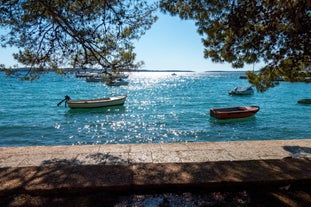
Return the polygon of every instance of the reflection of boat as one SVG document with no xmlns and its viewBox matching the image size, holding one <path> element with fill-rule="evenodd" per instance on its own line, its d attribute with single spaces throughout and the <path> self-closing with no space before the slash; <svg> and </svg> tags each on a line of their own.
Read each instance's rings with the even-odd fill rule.
<svg viewBox="0 0 311 207">
<path fill-rule="evenodd" d="M 311 99 L 301 99 L 297 101 L 298 103 L 303 104 L 311 104 Z"/>
<path fill-rule="evenodd" d="M 93 99 L 77 100 L 71 100 L 69 96 L 65 96 L 66 103 L 67 103 L 70 108 L 98 108 L 102 107 L 113 106 L 124 105 L 124 104 L 127 97 L 126 95 L 124 96 L 120 96 L 104 98 Z"/>
<path fill-rule="evenodd" d="M 224 119 L 239 118 L 243 118 L 255 115 L 259 110 L 260 109 L 259 106 L 237 106 L 237 107 L 219 108 L 214 108 L 210 109 L 210 115 L 213 117 L 220 119 Z"/>
<path fill-rule="evenodd" d="M 94 114 L 100 113 L 101 114 L 105 113 L 106 114 L 112 113 L 115 114 L 120 113 L 120 114 L 125 112 L 125 108 L 126 109 L 124 105 L 121 105 L 117 106 L 102 107 L 98 108 L 75 108 L 68 110 L 68 113 L 73 114 L 79 114 L 83 113 Z"/>
<path fill-rule="evenodd" d="M 250 95 L 254 93 L 254 91 L 252 87 L 250 86 L 248 87 L 237 87 L 233 89 L 235 90 L 229 91 L 230 96 L 231 95 Z"/>
</svg>

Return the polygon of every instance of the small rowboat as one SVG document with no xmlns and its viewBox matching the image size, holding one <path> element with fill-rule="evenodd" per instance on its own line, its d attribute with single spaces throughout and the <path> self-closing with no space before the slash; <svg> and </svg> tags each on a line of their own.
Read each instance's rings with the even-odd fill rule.
<svg viewBox="0 0 311 207">
<path fill-rule="evenodd" d="M 237 87 L 233 89 L 235 90 L 229 91 L 229 95 L 250 95 L 254 93 L 254 91 L 252 87 L 251 86 L 247 87 Z"/>
<path fill-rule="evenodd" d="M 69 107 L 73 109 L 78 108 L 98 108 L 112 106 L 124 105 L 124 104 L 127 97 L 126 95 L 124 96 L 120 96 L 104 98 L 93 99 L 77 100 L 71 100 L 69 96 L 65 96 L 65 99 L 58 104 L 58 106 L 65 100 Z"/>
<path fill-rule="evenodd" d="M 243 118 L 255 115 L 259 110 L 261 108 L 258 106 L 237 106 L 237 107 L 219 108 L 214 108 L 210 109 L 210 115 L 218 119 L 226 119 L 239 118 Z"/>
</svg>

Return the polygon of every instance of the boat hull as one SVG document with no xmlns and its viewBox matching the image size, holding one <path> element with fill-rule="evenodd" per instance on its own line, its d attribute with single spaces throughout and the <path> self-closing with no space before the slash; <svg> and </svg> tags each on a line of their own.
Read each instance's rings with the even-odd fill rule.
<svg viewBox="0 0 311 207">
<path fill-rule="evenodd" d="M 252 87 L 236 87 L 234 90 L 230 91 L 229 90 L 229 95 L 252 95 L 254 93 L 254 89 L 253 91 Z"/>
<path fill-rule="evenodd" d="M 96 99 L 78 100 L 67 100 L 67 103 L 69 107 L 73 109 L 76 108 L 98 108 L 112 106 L 124 105 L 127 96 L 118 96 L 116 97 L 102 98 Z"/>
<path fill-rule="evenodd" d="M 103 77 L 86 77 L 86 82 L 103 82 L 104 81 Z"/>
<path fill-rule="evenodd" d="M 126 86 L 130 83 L 128 81 L 120 80 L 116 81 L 110 82 L 105 83 L 109 86 Z"/>
<path fill-rule="evenodd" d="M 311 104 L 311 99 L 301 99 L 297 101 L 297 103 L 302 104 Z"/>
<path fill-rule="evenodd" d="M 242 118 L 249 117 L 255 115 L 259 110 L 260 109 L 259 106 L 236 106 L 238 107 L 220 108 L 214 108 L 210 109 L 210 115 L 218 119 L 227 119 Z"/>
</svg>

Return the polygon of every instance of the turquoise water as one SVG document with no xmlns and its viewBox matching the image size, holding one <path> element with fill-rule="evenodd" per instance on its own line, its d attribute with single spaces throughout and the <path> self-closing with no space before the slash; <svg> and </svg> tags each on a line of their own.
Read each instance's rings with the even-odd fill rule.
<svg viewBox="0 0 311 207">
<path fill-rule="evenodd" d="M 298 105 L 297 100 L 304 98 L 311 98 L 311 84 L 280 82 L 279 86 L 271 89 L 264 93 L 254 93 L 254 95 L 241 97 L 228 95 L 228 91 L 237 86 L 248 86 L 247 80 L 238 78 L 244 73 L 231 72 L 177 73 L 176 77 L 166 72 L 135 72 L 130 74 L 128 86 L 116 87 L 108 87 L 101 83 L 88 83 L 83 79 L 76 78 L 72 75 L 68 76 L 63 76 L 52 74 L 41 76 L 38 80 L 31 82 L 6 77 L 0 72 L 1 90 L 2 97 L 0 103 L 0 146 L 64 145 L 83 144 L 130 143 L 193 142 L 257 140 L 297 139 L 311 138 L 311 105 Z M 62 106 L 57 108 L 57 103 L 63 99 L 65 95 L 69 95 L 72 99 L 93 98 L 122 95 L 127 93 L 128 97 L 124 106 L 89 110 L 71 110 Z M 258 105 L 262 109 L 253 117 L 236 120 L 221 121 L 210 117 L 209 112 L 210 108 L 219 107 L 238 106 L 241 105 Z"/>
</svg>

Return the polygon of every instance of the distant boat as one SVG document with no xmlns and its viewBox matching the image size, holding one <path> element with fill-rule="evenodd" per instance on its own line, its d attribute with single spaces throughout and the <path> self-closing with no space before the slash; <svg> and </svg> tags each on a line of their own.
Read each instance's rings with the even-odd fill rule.
<svg viewBox="0 0 311 207">
<path fill-rule="evenodd" d="M 230 91 L 229 92 L 230 95 L 250 95 L 254 93 L 254 91 L 252 87 L 250 86 L 248 87 L 235 87 L 234 90 Z"/>
<path fill-rule="evenodd" d="M 79 72 L 75 74 L 76 78 L 84 78 L 89 77 L 98 76 L 99 73 L 95 72 Z"/>
<path fill-rule="evenodd" d="M 128 85 L 129 83 L 129 82 L 124 80 L 121 78 L 119 78 L 119 79 L 106 82 L 107 85 L 110 86 L 119 86 Z"/>
<path fill-rule="evenodd" d="M 61 102 L 57 104 L 58 106 L 64 101 L 66 101 L 66 105 L 67 103 L 69 107 L 73 109 L 76 108 L 98 108 L 112 106 L 124 105 L 125 101 L 127 97 L 125 94 L 124 96 L 120 96 L 104 98 L 93 99 L 77 100 L 72 100 L 69 96 L 65 96 L 65 99 L 61 101 Z"/>
<path fill-rule="evenodd" d="M 129 76 L 129 74 L 123 73 L 117 73 L 109 72 L 111 73 L 106 73 L 103 77 L 107 79 L 115 80 L 120 78 L 123 79 L 127 79 Z"/>
<path fill-rule="evenodd" d="M 297 103 L 304 104 L 311 104 L 311 99 L 301 99 L 297 101 Z"/>
<path fill-rule="evenodd" d="M 91 77 L 86 77 L 85 81 L 86 79 L 86 82 L 103 82 L 104 80 L 104 78 L 100 76 L 89 76 Z"/>
<path fill-rule="evenodd" d="M 259 110 L 261 108 L 258 106 L 235 106 L 237 107 L 219 108 L 214 108 L 210 109 L 210 115 L 218 119 L 228 119 L 239 118 L 243 118 L 255 115 Z"/>
</svg>

